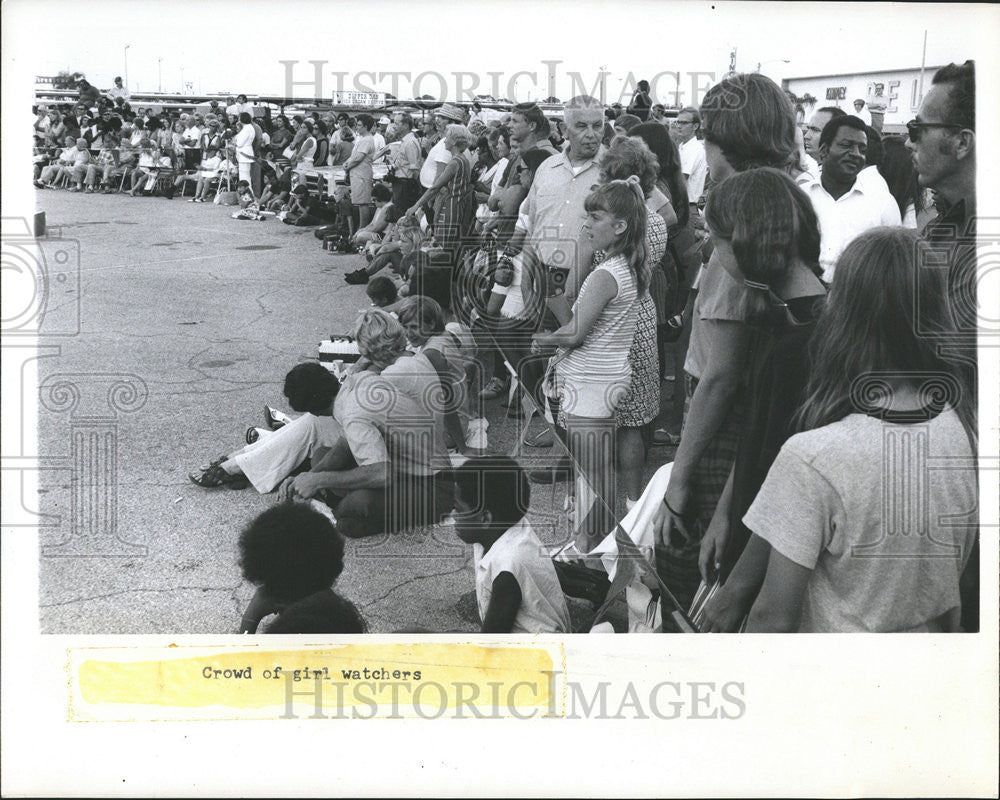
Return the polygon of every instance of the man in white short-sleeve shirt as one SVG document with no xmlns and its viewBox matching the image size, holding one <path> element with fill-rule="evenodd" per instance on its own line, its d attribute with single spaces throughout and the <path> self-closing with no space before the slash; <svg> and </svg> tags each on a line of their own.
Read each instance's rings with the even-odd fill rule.
<svg viewBox="0 0 1000 800">
<path fill-rule="evenodd" d="M 671 124 L 670 131 L 678 147 L 681 160 L 681 166 L 687 183 L 689 202 L 696 205 L 703 196 L 707 173 L 707 163 L 703 142 L 696 137 L 696 133 L 701 124 L 699 112 L 691 106 L 681 110 Z"/>
<path fill-rule="evenodd" d="M 833 280 L 836 261 L 849 243 L 859 235 L 872 228 L 880 226 L 900 226 L 902 221 L 898 206 L 893 197 L 878 184 L 857 179 L 864 167 L 867 148 L 867 136 L 863 122 L 854 116 L 836 117 L 824 127 L 819 147 L 822 167 L 821 177 L 801 185 L 809 197 L 819 220 L 821 239 L 820 265 L 823 270 L 823 280 L 829 283 Z"/>
</svg>

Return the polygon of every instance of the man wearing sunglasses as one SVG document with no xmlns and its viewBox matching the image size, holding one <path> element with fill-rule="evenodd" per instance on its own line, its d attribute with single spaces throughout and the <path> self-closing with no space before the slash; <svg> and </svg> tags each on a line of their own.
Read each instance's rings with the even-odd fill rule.
<svg viewBox="0 0 1000 800">
<path fill-rule="evenodd" d="M 948 297 L 958 334 L 947 342 L 948 350 L 963 361 L 963 390 L 976 399 L 978 392 L 976 338 L 978 323 L 977 312 L 975 74 L 975 63 L 970 60 L 961 65 L 949 64 L 935 74 L 930 91 L 923 99 L 916 119 L 907 124 L 908 142 L 918 174 L 919 185 L 933 189 L 940 215 L 925 227 L 922 237 L 937 254 L 936 263 L 948 263 Z M 979 630 L 979 549 L 977 540 L 960 584 L 963 631 Z"/>
<path fill-rule="evenodd" d="M 939 204 L 944 210 L 935 222 L 959 226 L 960 234 L 966 233 L 969 222 L 974 225 L 975 203 L 976 140 L 975 127 L 975 82 L 973 61 L 960 66 L 952 64 L 942 68 L 935 74 L 931 88 L 921 105 L 916 119 L 908 123 L 908 146 L 912 153 L 920 185 L 934 190 Z"/>
</svg>

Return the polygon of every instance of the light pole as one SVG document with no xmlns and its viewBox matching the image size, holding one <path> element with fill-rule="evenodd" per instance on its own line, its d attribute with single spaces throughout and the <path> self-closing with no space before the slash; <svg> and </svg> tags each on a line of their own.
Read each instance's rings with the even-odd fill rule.
<svg viewBox="0 0 1000 800">
<path fill-rule="evenodd" d="M 162 94 L 162 63 L 163 59 L 162 57 L 158 57 L 158 92 Z"/>
<path fill-rule="evenodd" d="M 763 65 L 774 63 L 782 63 L 786 64 L 790 63 L 790 59 L 773 59 L 766 61 L 762 62 L 758 62 L 756 72 L 760 73 Z"/>
<path fill-rule="evenodd" d="M 127 90 L 128 86 L 128 79 L 127 56 L 127 52 L 130 46 L 128 43 L 124 47 L 124 85 Z"/>
<path fill-rule="evenodd" d="M 606 103 L 606 66 L 601 64 L 600 68 L 600 102 L 603 107 Z"/>
</svg>

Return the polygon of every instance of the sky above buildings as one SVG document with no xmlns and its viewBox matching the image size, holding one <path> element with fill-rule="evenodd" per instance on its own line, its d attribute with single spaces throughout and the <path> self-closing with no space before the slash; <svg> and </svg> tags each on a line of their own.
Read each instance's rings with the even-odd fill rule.
<svg viewBox="0 0 1000 800">
<path fill-rule="evenodd" d="M 925 29 L 928 66 L 975 57 L 995 48 L 1000 16 L 996 6 L 877 4 L 678 2 L 589 2 L 420 2 L 301 0 L 268 3 L 255 0 L 71 3 L 64 0 L 11 0 L 5 4 L 4 49 L 13 36 L 32 36 L 34 45 L 27 54 L 35 75 L 52 75 L 63 69 L 82 71 L 102 89 L 127 70 L 131 91 L 181 91 L 183 82 L 192 93 L 237 92 L 286 95 L 287 81 L 295 81 L 291 94 L 330 97 L 335 89 L 388 91 L 400 97 L 485 94 L 523 100 L 598 91 L 603 66 L 607 101 L 630 95 L 632 79 L 648 78 L 660 100 L 688 99 L 727 71 L 735 47 L 737 71 L 760 70 L 775 78 L 920 66 Z"/>
</svg>

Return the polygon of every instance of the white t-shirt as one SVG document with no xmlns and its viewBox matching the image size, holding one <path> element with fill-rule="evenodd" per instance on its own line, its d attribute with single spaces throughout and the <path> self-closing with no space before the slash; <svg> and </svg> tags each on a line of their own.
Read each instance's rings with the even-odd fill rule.
<svg viewBox="0 0 1000 800">
<path fill-rule="evenodd" d="M 801 185 L 811 201 L 819 222 L 821 237 L 820 265 L 823 269 L 823 280 L 829 283 L 833 280 L 836 262 L 847 245 L 859 235 L 872 228 L 880 226 L 901 226 L 901 217 L 897 203 L 889 193 L 881 188 L 874 179 L 858 179 L 848 192 L 835 200 L 823 186 L 820 178 Z"/>
<path fill-rule="evenodd" d="M 195 143 L 192 144 L 188 142 L 184 143 L 186 148 L 195 149 L 199 147 L 199 142 L 201 134 L 200 130 L 196 125 L 192 125 L 184 130 L 183 137 L 186 140 L 191 140 Z"/>
<path fill-rule="evenodd" d="M 922 631 L 942 629 L 934 620 L 960 607 L 959 580 L 978 530 L 976 465 L 966 434 L 956 413 L 949 408 L 927 421 L 896 425 L 858 412 L 830 425 L 793 436 L 784 444 L 743 522 L 786 558 L 812 571 L 806 590 L 799 630 L 805 632 L 862 631 Z"/>
<path fill-rule="evenodd" d="M 432 187 L 438 173 L 437 164 L 446 164 L 451 160 L 452 155 L 447 149 L 445 145 L 445 141 L 442 137 L 431 149 L 428 154 L 420 171 L 419 179 L 422 186 L 426 189 Z"/>
<path fill-rule="evenodd" d="M 502 572 L 509 572 L 519 584 L 522 598 L 511 633 L 570 633 L 571 626 L 567 604 L 550 557 L 541 541 L 526 520 L 521 520 L 502 535 L 484 555 L 482 544 L 473 544 L 477 599 L 481 619 L 485 619 L 491 597 L 494 580 Z"/>
<path fill-rule="evenodd" d="M 381 133 L 375 132 L 372 135 L 374 141 L 376 154 L 380 150 L 386 146 L 386 142 L 384 137 Z"/>
<path fill-rule="evenodd" d="M 249 163 L 254 161 L 253 143 L 255 136 L 255 132 L 252 124 L 244 124 L 235 137 L 236 153 L 238 163 Z"/>
<path fill-rule="evenodd" d="M 707 176 L 707 163 L 703 142 L 694 137 L 679 146 L 681 160 L 682 171 L 687 177 L 687 183 L 689 202 L 694 203 L 698 202 L 702 196 Z"/>
</svg>

